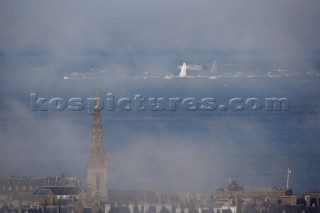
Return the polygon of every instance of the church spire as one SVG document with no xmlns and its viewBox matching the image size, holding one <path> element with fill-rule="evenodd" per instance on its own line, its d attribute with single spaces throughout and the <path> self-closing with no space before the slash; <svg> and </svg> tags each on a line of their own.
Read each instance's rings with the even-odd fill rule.
<svg viewBox="0 0 320 213">
<path fill-rule="evenodd" d="M 103 163 L 104 159 L 104 154 L 105 152 L 104 147 L 103 132 L 101 118 L 100 103 L 99 92 L 100 91 L 96 90 L 96 96 L 95 101 L 93 123 L 92 132 L 91 147 L 90 158 L 90 162 L 88 163 Z"/>
<path fill-rule="evenodd" d="M 100 104 L 99 91 L 100 90 L 96 89 L 96 95 L 94 105 L 94 110 L 99 110 L 100 112 Z"/>
<path fill-rule="evenodd" d="M 100 91 L 96 90 L 96 96 L 94 104 L 94 110 L 92 131 L 91 146 L 90 153 L 89 162 L 87 170 L 87 190 L 88 198 L 98 199 L 101 200 L 106 200 L 108 196 L 107 185 L 107 162 L 108 158 L 104 146 L 103 132 L 101 118 L 100 103 L 99 92 Z"/>
</svg>

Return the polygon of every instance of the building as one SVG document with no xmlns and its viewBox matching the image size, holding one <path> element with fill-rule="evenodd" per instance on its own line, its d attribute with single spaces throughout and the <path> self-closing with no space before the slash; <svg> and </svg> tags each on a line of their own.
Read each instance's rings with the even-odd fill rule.
<svg viewBox="0 0 320 213">
<path fill-rule="evenodd" d="M 99 93 L 97 89 L 96 93 L 96 97 L 94 105 L 94 114 L 92 132 L 91 148 L 90 152 L 89 163 L 87 169 L 87 197 L 88 201 L 108 201 L 107 173 L 107 167 L 108 157 L 106 151 L 105 153 L 103 134 L 101 118 L 100 104 L 99 97 Z"/>
<path fill-rule="evenodd" d="M 81 181 L 79 177 L 72 177 L 63 175 L 61 176 L 35 177 L 4 177 L 0 178 L 0 204 L 7 201 L 16 200 L 34 200 L 34 195 L 33 193 L 41 188 L 56 187 L 67 187 L 77 188 L 78 192 L 82 192 Z"/>
<path fill-rule="evenodd" d="M 166 193 L 158 190 L 152 191 L 154 190 L 109 190 L 109 194 L 108 199 L 109 203 L 126 204 L 132 203 L 149 204 L 167 204 L 171 202 L 170 200 L 170 196 Z"/>
</svg>

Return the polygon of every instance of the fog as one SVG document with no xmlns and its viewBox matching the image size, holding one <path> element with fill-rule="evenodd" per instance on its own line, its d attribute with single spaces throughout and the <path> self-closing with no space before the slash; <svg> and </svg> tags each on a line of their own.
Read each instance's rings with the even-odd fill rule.
<svg viewBox="0 0 320 213">
<path fill-rule="evenodd" d="M 91 140 L 92 116 L 85 111 L 30 111 L 30 92 L 46 98 L 60 97 L 66 100 L 71 97 L 92 98 L 99 87 L 103 100 L 110 91 L 118 98 L 140 94 L 144 97 L 182 98 L 191 97 L 200 100 L 207 97 L 215 98 L 220 105 L 235 97 L 252 98 L 284 97 L 290 99 L 290 111 L 270 112 L 265 110 L 257 111 L 187 111 L 182 108 L 176 111 L 113 111 L 102 110 L 105 144 L 109 157 L 109 186 L 113 189 L 161 189 L 174 193 L 185 191 L 206 191 L 225 186 L 230 178 L 236 179 L 246 187 L 285 187 L 287 167 L 292 168 L 292 185 L 296 192 L 319 188 L 319 184 L 316 160 L 319 156 L 318 140 L 319 136 L 319 68 L 320 30 L 318 26 L 320 3 L 296 1 L 205 1 L 149 1 L 145 0 L 129 1 L 16 1 L 0 1 L 0 12 L 0 176 L 29 175 L 67 175 L 80 176 L 85 184 L 85 174 Z M 198 77 L 196 72 L 187 72 L 192 78 L 177 78 L 179 71 L 176 67 L 184 62 L 207 65 L 210 69 L 213 59 L 218 61 L 219 78 Z M 172 75 L 172 79 L 164 78 Z"/>
</svg>

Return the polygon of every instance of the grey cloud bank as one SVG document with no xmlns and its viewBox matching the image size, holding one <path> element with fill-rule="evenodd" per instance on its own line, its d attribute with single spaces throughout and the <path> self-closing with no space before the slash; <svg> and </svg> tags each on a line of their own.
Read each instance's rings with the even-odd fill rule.
<svg viewBox="0 0 320 213">
<path fill-rule="evenodd" d="M 76 56 L 92 51 L 116 54 L 134 54 L 144 52 L 166 52 L 175 51 L 182 55 L 195 51 L 217 53 L 225 52 L 230 53 L 266 54 L 277 57 L 270 57 L 279 60 L 288 54 L 294 57 L 319 51 L 320 44 L 318 38 L 320 33 L 317 23 L 319 19 L 319 3 L 315 1 L 304 2 L 295 0 L 291 1 L 227 1 L 148 1 L 139 0 L 135 1 L 51 1 L 1 1 L 0 41 L 2 53 L 21 53 L 37 52 L 49 54 L 54 63 L 60 63 Z"/>
</svg>

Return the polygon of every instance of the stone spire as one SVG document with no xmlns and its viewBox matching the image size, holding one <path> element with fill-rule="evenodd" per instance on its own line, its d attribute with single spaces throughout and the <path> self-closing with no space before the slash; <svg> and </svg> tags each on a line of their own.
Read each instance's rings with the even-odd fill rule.
<svg viewBox="0 0 320 213">
<path fill-rule="evenodd" d="M 100 102 L 99 93 L 97 89 L 96 93 L 96 97 L 94 105 L 94 111 L 92 132 L 91 145 L 90 153 L 89 162 L 87 169 L 87 196 L 89 199 L 104 200 L 106 201 L 108 197 L 107 182 L 107 163 L 108 159 L 107 154 L 105 151 L 102 124 L 101 119 Z"/>
<path fill-rule="evenodd" d="M 94 114 L 92 132 L 91 146 L 90 155 L 90 159 L 89 164 L 104 164 L 105 156 L 106 155 L 104 146 L 103 133 L 101 118 L 100 103 L 99 92 L 100 91 L 96 90 L 96 96 L 94 106 Z"/>
</svg>

